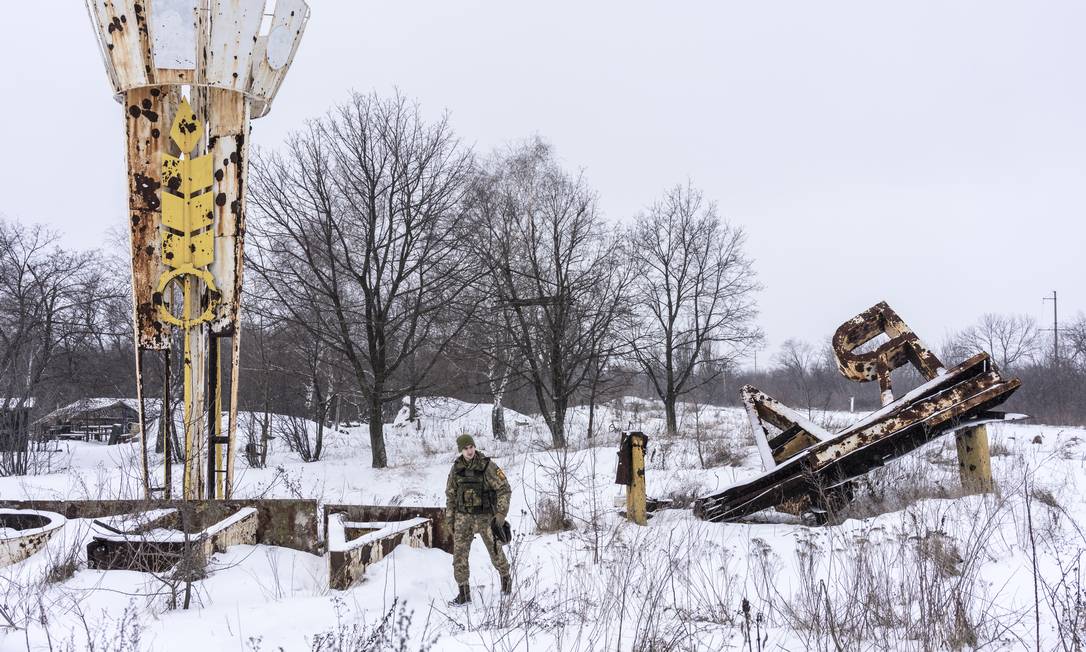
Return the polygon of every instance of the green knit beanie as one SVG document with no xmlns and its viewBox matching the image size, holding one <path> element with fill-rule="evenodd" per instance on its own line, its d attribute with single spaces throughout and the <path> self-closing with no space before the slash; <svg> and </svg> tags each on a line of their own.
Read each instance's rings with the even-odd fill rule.
<svg viewBox="0 0 1086 652">
<path fill-rule="evenodd" d="M 456 441 L 458 449 L 458 451 L 461 451 L 468 446 L 475 446 L 475 442 L 473 438 L 470 434 L 465 433 L 457 437 Z"/>
</svg>

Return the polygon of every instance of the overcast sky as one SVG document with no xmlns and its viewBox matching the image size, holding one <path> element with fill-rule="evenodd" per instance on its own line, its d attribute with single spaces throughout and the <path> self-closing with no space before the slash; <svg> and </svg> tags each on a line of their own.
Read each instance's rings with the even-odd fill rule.
<svg viewBox="0 0 1086 652">
<path fill-rule="evenodd" d="M 745 228 L 764 290 L 759 301 L 770 348 L 758 357 L 766 361 L 785 338 L 820 339 L 862 309 L 884 299 L 933 346 L 986 311 L 1025 313 L 1050 322 L 1052 307 L 1040 298 L 1057 289 L 1062 316 L 1086 310 L 1086 76 L 1086 2 L 977 0 L 702 2 L 552 0 L 540 2 L 310 0 L 312 16 L 304 41 L 270 115 L 254 123 L 254 142 L 276 148 L 290 129 L 346 98 L 349 89 L 390 93 L 396 86 L 434 116 L 447 109 L 461 138 L 480 152 L 536 132 L 551 142 L 568 167 L 583 169 L 610 220 L 628 220 L 668 186 L 690 179 L 718 203 L 721 216 Z M 4 38 L 0 40 L 0 141 L 3 151 L 0 215 L 54 226 L 69 247 L 99 246 L 108 227 L 125 224 L 123 109 L 114 103 L 82 0 L 4 3 Z"/>
</svg>

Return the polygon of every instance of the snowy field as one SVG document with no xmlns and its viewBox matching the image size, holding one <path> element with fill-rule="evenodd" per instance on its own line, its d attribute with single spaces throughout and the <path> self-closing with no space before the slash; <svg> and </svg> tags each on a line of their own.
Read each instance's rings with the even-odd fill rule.
<svg viewBox="0 0 1086 652">
<path fill-rule="evenodd" d="M 368 570 L 365 581 L 344 592 L 328 589 L 327 558 L 271 546 L 236 546 L 213 558 L 188 610 L 169 609 L 166 583 L 147 573 L 88 570 L 85 558 L 91 523 L 74 519 L 37 555 L 0 571 L 0 605 L 15 627 L 0 621 L 0 651 L 29 650 L 477 650 L 852 650 L 1035 649 L 1079 649 L 1086 624 L 1080 557 L 1086 546 L 1083 530 L 1086 448 L 1083 429 L 1009 424 L 990 426 L 996 494 L 962 496 L 952 438 L 939 440 L 869 477 L 854 503 L 825 526 L 810 526 L 793 516 L 768 511 L 743 524 L 710 524 L 696 520 L 688 509 L 661 510 L 643 528 L 626 523 L 617 512 L 622 490 L 614 484 L 617 436 L 606 425 L 641 427 L 650 437 L 647 478 L 649 497 L 671 498 L 680 504 L 761 472 L 742 411 L 702 406 L 683 410 L 683 438 L 660 437 L 661 409 L 650 403 L 629 398 L 596 411 L 603 433 L 586 442 L 587 410 L 571 415 L 572 446 L 566 455 L 545 449 L 546 431 L 536 419 L 507 411 L 511 442 L 476 441 L 506 472 L 513 487 L 510 521 L 518 536 L 508 549 L 514 565 L 514 595 L 500 601 L 497 578 L 479 541 L 471 553 L 473 604 L 465 609 L 446 606 L 455 591 L 450 554 L 402 547 Z M 444 480 L 455 454 L 454 438 L 464 430 L 489 432 L 490 407 L 440 400 L 422 402 L 422 422 L 386 425 L 390 469 L 372 470 L 365 426 L 327 433 L 322 461 L 305 464 L 277 438 L 265 469 L 250 469 L 239 455 L 235 496 L 302 497 L 337 503 L 444 505 Z M 103 499 L 138 497 L 138 447 L 64 442 L 49 460 L 49 474 L 0 479 L 0 497 L 7 499 Z M 815 417 L 837 429 L 862 415 L 824 414 Z"/>
</svg>

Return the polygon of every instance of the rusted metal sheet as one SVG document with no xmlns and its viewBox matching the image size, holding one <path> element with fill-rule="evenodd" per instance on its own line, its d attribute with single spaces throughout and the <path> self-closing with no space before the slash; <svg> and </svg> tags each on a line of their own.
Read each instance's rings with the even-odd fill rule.
<svg viewBox="0 0 1086 652">
<path fill-rule="evenodd" d="M 143 350 L 169 351 L 171 326 L 184 329 L 185 412 L 184 497 L 191 499 L 205 494 L 228 498 L 232 487 L 233 439 L 236 432 L 246 169 L 250 118 L 266 114 L 298 46 L 310 12 L 303 0 L 280 0 L 268 18 L 268 33 L 261 33 L 266 0 L 86 0 L 114 92 L 124 99 L 129 121 L 128 146 L 132 225 L 133 285 L 135 298 L 136 372 L 144 439 L 144 489 L 149 499 L 154 491 L 150 478 L 146 420 L 143 414 Z M 209 337 L 232 336 L 230 362 L 230 414 L 225 441 L 220 437 L 217 414 L 221 403 L 222 365 L 208 363 Z M 209 478 L 201 471 L 205 459 L 209 460 Z M 182 87 L 187 88 L 187 102 L 181 99 Z"/>
<path fill-rule="evenodd" d="M 180 104 L 180 93 L 174 87 L 145 87 L 126 92 L 126 125 L 133 297 L 135 314 L 136 343 L 139 348 L 157 350 L 169 349 L 169 330 L 160 318 L 157 307 L 161 300 L 157 293 L 157 284 L 165 269 L 162 261 L 159 230 L 161 208 L 162 162 L 171 150 L 169 135 L 169 122 Z"/>
<path fill-rule="evenodd" d="M 369 566 L 381 560 L 399 546 L 404 545 L 418 548 L 431 547 L 433 540 L 433 525 L 429 518 L 417 517 L 402 521 L 369 521 L 359 522 L 349 521 L 344 513 L 333 513 L 328 516 L 329 587 L 344 591 L 361 579 Z"/>
<path fill-rule="evenodd" d="M 813 423 L 794 410 L 784 405 L 752 386 L 748 385 L 742 388 L 740 394 L 754 432 L 756 442 L 765 469 L 771 469 L 797 452 L 821 441 L 826 441 L 833 438 L 833 434 Z M 775 429 L 776 433 L 770 432 L 770 427 Z"/>
<path fill-rule="evenodd" d="M 273 98 L 277 93 L 293 60 L 309 17 L 309 8 L 303 0 L 279 0 L 276 5 L 269 32 L 258 37 L 253 54 L 251 82 L 249 92 L 254 99 L 253 110 L 253 117 L 262 117 L 270 108 L 270 104 L 257 98 Z"/>
<path fill-rule="evenodd" d="M 197 67 L 197 54 L 199 47 L 199 27 L 204 3 L 197 0 L 154 0 L 150 13 L 149 26 L 153 69 L 164 70 L 189 71 L 188 81 L 192 81 Z M 151 6 L 145 0 L 144 6 Z"/>
<path fill-rule="evenodd" d="M 0 509 L 0 531 L 12 530 L 9 536 L 0 535 L 0 568 L 17 563 L 29 557 L 41 549 L 48 541 L 66 522 L 65 517 L 54 512 L 28 509 Z"/>
<path fill-rule="evenodd" d="M 235 434 L 237 426 L 238 379 L 240 368 L 240 319 L 243 273 L 243 261 L 246 171 L 248 159 L 248 131 L 250 104 L 241 93 L 212 88 L 207 91 L 209 115 L 217 116 L 210 133 L 209 146 L 215 166 L 215 183 L 213 209 L 215 216 L 215 257 L 210 269 L 215 278 L 221 280 L 219 287 L 220 298 L 210 328 L 212 337 L 231 336 L 231 349 L 229 358 L 230 388 L 227 431 Z M 216 495 L 229 495 L 233 485 L 233 447 L 226 444 L 216 445 L 216 469 L 221 486 Z M 216 382 L 217 391 L 221 393 L 222 381 L 220 377 Z"/>
<path fill-rule="evenodd" d="M 943 365 L 896 313 L 884 302 L 880 302 L 839 327 L 831 340 L 839 369 L 846 378 L 861 382 L 879 380 L 883 406 L 893 401 L 891 383 L 891 371 L 911 362 L 928 381 L 945 370 Z M 857 353 L 856 349 L 885 333 L 890 339 L 875 350 L 865 353 Z"/>
<path fill-rule="evenodd" d="M 148 37 L 147 18 L 144 8 L 145 0 L 88 0 L 88 9 L 96 26 L 101 48 L 115 93 L 120 93 L 154 83 L 153 71 L 144 55 L 151 49 Z"/>
<path fill-rule="evenodd" d="M 248 154 L 247 127 L 249 119 L 248 104 L 241 93 L 209 88 L 207 114 L 216 117 L 211 126 L 209 148 L 214 165 L 215 188 L 212 205 L 215 227 L 215 252 L 211 270 L 215 278 L 224 281 L 219 285 L 220 298 L 210 330 L 217 335 L 232 335 L 236 326 L 241 296 L 245 200 L 244 193 Z"/>
<path fill-rule="evenodd" d="M 219 88 L 246 92 L 249 82 L 253 48 L 256 43 L 264 11 L 264 2 L 248 0 L 210 0 L 210 36 L 208 46 L 208 58 L 205 70 L 205 83 Z"/>
<path fill-rule="evenodd" d="M 884 303 L 860 315 L 870 322 L 866 326 L 853 319 L 838 331 L 842 350 L 847 353 L 884 330 L 891 339 L 870 353 L 841 358 L 853 365 L 854 377 L 863 380 L 879 378 L 882 371 L 910 362 L 919 367 L 928 381 L 840 432 L 832 435 L 753 387 L 743 387 L 742 394 L 766 470 L 761 476 L 697 500 L 694 513 L 705 520 L 733 520 L 770 507 L 794 506 L 821 509 L 850 496 L 850 481 L 953 430 L 973 423 L 1002 419 L 1002 413 L 991 412 L 1021 385 L 1017 378 L 1004 378 L 986 353 L 981 353 L 947 371 Z"/>
<path fill-rule="evenodd" d="M 119 99 L 124 92 L 150 85 L 191 85 L 212 87 L 244 93 L 253 105 L 253 118 L 267 114 L 297 50 L 309 18 L 309 6 L 302 0 L 278 0 L 266 34 L 259 29 L 268 7 L 264 0 L 86 0 L 89 14 L 96 28 L 100 50 L 114 91 Z"/>
</svg>

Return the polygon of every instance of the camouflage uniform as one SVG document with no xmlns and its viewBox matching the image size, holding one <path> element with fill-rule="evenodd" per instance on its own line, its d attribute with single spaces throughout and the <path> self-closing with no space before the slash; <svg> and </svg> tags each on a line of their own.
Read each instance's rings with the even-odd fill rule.
<svg viewBox="0 0 1086 652">
<path fill-rule="evenodd" d="M 511 494 L 511 489 L 505 475 L 498 466 L 478 451 L 471 461 L 466 461 L 462 455 L 457 457 L 449 473 L 446 490 L 447 502 L 447 520 L 453 527 L 454 558 L 453 563 L 455 582 L 461 586 L 467 585 L 469 578 L 469 550 L 475 534 L 481 535 L 494 566 L 503 578 L 510 576 L 510 567 L 501 545 L 495 541 L 490 526 L 495 517 L 505 518 L 508 513 Z"/>
</svg>

